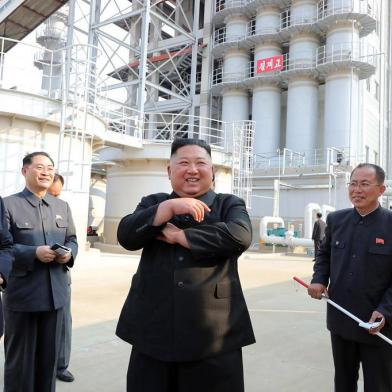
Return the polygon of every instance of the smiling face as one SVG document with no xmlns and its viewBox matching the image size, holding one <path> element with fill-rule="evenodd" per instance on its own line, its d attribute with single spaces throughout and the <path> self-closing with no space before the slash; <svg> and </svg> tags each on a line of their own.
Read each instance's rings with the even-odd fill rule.
<svg viewBox="0 0 392 392">
<path fill-rule="evenodd" d="M 385 185 L 378 183 L 375 170 L 370 167 L 364 167 L 355 169 L 351 176 L 349 186 L 349 197 L 351 202 L 360 214 L 364 215 L 376 209 L 379 203 L 378 200 L 385 190 Z"/>
<path fill-rule="evenodd" d="M 211 189 L 213 178 L 213 168 L 211 158 L 205 149 L 196 145 L 187 145 L 178 149 L 175 154 L 171 157 L 168 172 L 173 190 L 179 197 L 191 197 L 196 198 L 206 193 Z"/>
<path fill-rule="evenodd" d="M 52 184 L 54 176 L 54 167 L 52 161 L 48 157 L 41 155 L 37 155 L 32 158 L 32 163 L 23 166 L 22 170 L 22 174 L 24 175 L 26 183 L 26 187 L 33 193 L 37 195 L 41 196 L 45 194 L 47 190 Z"/>
</svg>

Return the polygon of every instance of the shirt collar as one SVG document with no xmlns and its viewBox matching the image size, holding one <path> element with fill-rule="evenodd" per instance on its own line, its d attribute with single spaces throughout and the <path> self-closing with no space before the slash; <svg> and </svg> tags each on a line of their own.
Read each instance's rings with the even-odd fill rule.
<svg viewBox="0 0 392 392">
<path fill-rule="evenodd" d="M 215 199 L 216 195 L 216 194 L 213 190 L 209 190 L 208 192 L 196 198 L 199 200 L 203 202 L 209 207 L 211 207 Z M 174 192 L 172 192 L 170 196 L 170 198 L 178 198 L 179 196 Z"/>
<path fill-rule="evenodd" d="M 33 194 L 26 186 L 22 192 L 23 196 L 27 199 L 32 206 L 37 207 L 38 207 L 41 202 L 41 200 L 44 204 L 49 205 L 50 203 L 49 198 L 50 200 L 50 196 L 46 193 L 44 197 L 42 199 Z"/>
<path fill-rule="evenodd" d="M 361 216 L 356 209 L 357 208 L 353 208 L 353 220 L 354 224 L 357 224 L 362 221 L 364 225 L 369 225 L 375 221 L 379 216 L 381 212 L 381 208 L 380 204 L 377 208 L 368 214 L 364 216 Z"/>
</svg>

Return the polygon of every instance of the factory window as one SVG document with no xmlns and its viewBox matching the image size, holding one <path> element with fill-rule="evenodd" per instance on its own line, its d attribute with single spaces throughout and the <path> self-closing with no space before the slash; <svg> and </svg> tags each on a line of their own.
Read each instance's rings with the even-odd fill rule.
<svg viewBox="0 0 392 392">
<path fill-rule="evenodd" d="M 370 79 L 371 78 L 366 79 L 366 88 L 369 93 L 371 90 L 371 86 Z"/>
</svg>

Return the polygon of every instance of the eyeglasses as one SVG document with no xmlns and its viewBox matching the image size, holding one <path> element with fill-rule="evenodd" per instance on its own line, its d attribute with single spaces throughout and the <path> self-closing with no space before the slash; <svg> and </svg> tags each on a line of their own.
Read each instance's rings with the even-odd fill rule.
<svg viewBox="0 0 392 392">
<path fill-rule="evenodd" d="M 357 189 L 365 190 L 365 191 L 369 189 L 373 186 L 380 186 L 380 184 L 376 183 L 361 182 L 359 183 L 355 181 L 350 181 L 352 182 L 347 183 L 348 187 L 352 189 L 359 188 Z"/>
</svg>

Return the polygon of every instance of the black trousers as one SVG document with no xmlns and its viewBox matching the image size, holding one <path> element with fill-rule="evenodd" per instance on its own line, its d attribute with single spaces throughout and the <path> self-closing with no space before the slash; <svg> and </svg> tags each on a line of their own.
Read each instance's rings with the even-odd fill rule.
<svg viewBox="0 0 392 392">
<path fill-rule="evenodd" d="M 332 347 L 335 369 L 335 392 L 356 392 L 360 363 L 362 364 L 364 383 L 364 392 L 392 392 L 392 346 L 388 345 L 382 346 L 375 346 L 347 340 L 335 334 L 331 334 Z M 379 339 L 375 336 L 374 339 Z"/>
<path fill-rule="evenodd" d="M 4 345 L 5 351 L 4 378 L 4 392 L 51 392 L 55 391 L 55 385 L 56 363 L 58 344 L 58 329 L 61 328 L 62 313 L 62 309 L 44 312 L 17 312 L 4 309 L 5 325 Z"/>
<path fill-rule="evenodd" d="M 139 352 L 133 347 L 130 359 L 127 376 L 127 392 L 240 392 L 244 392 L 242 353 L 241 349 L 202 360 L 185 362 L 165 362 L 157 360 Z"/>
<path fill-rule="evenodd" d="M 314 240 L 314 257 L 315 259 L 318 254 L 320 249 L 321 242 L 323 241 L 319 240 Z"/>
</svg>

